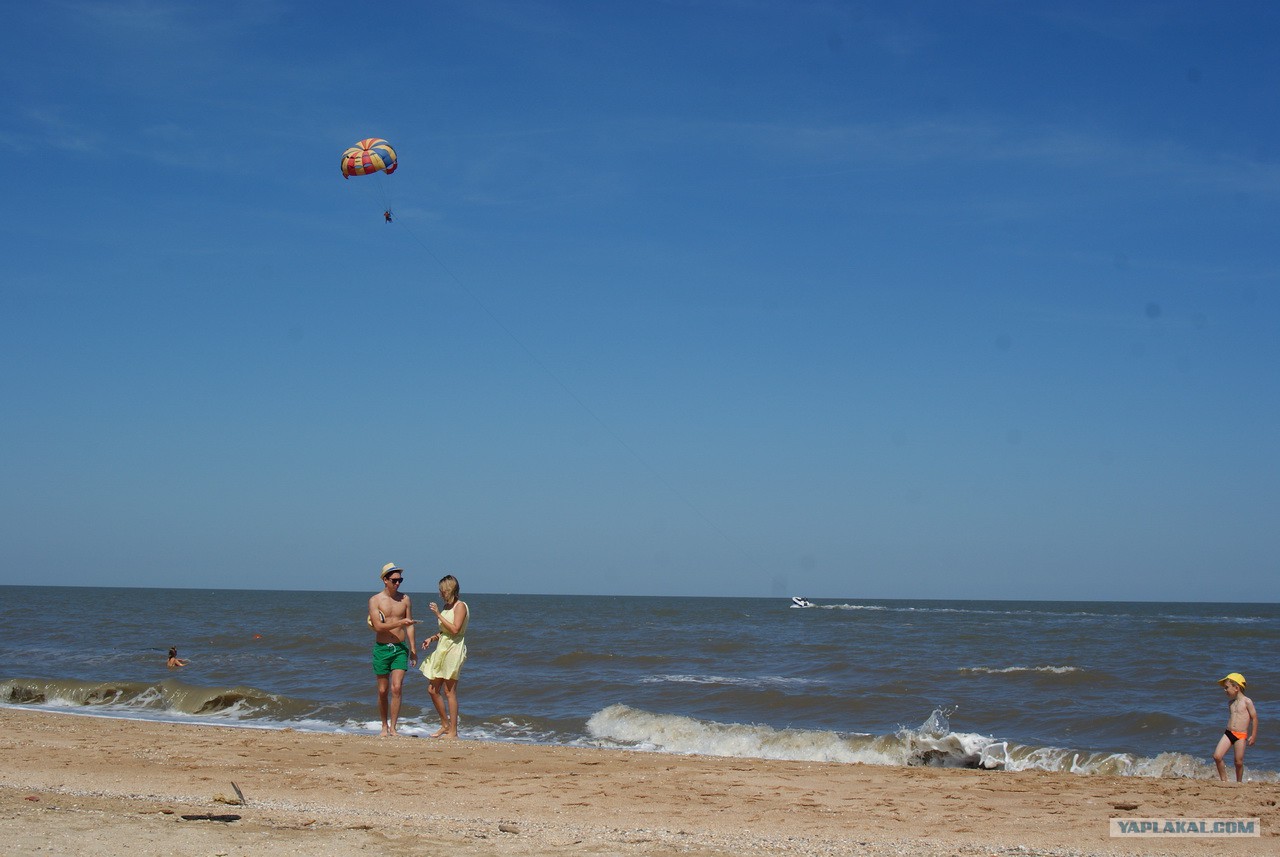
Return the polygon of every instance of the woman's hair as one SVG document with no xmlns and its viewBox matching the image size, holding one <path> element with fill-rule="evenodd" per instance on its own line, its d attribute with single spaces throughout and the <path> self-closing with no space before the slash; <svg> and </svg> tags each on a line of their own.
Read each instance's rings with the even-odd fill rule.
<svg viewBox="0 0 1280 857">
<path fill-rule="evenodd" d="M 460 588 L 457 579 L 452 575 L 447 575 L 439 581 L 440 589 L 447 601 L 456 601 L 460 593 Z"/>
<path fill-rule="evenodd" d="M 176 647 L 171 647 L 169 651 L 169 657 L 176 657 L 177 652 Z"/>
</svg>

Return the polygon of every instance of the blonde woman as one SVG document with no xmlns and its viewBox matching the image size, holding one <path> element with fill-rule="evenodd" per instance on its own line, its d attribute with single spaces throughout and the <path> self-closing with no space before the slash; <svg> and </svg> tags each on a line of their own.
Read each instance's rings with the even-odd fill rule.
<svg viewBox="0 0 1280 857">
<path fill-rule="evenodd" d="M 422 647 L 425 651 L 433 641 L 437 642 L 436 649 L 422 663 L 421 672 L 429 681 L 429 693 L 442 725 L 431 737 L 458 738 L 458 709 L 456 688 L 461 668 L 466 658 L 465 632 L 468 624 L 469 612 L 466 603 L 459 600 L 459 583 L 453 575 L 447 575 L 439 581 L 439 591 L 445 606 L 442 610 L 434 601 L 429 606 L 438 619 L 439 633 L 423 641 Z"/>
</svg>

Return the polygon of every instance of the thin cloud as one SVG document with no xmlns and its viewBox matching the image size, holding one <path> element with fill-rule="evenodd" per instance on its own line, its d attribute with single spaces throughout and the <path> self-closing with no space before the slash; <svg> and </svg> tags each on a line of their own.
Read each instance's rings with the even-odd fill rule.
<svg viewBox="0 0 1280 857">
<path fill-rule="evenodd" d="M 73 2 L 69 0 L 56 0 L 49 6 L 63 10 L 67 19 L 79 22 L 89 31 L 108 41 L 129 37 L 139 37 L 150 40 L 207 40 L 212 35 L 225 35 L 246 30 L 253 30 L 285 18 L 289 12 L 277 2 L 225 3 L 214 6 L 189 5 L 151 0 L 129 0 L 113 3 Z"/>
<path fill-rule="evenodd" d="M 571 33 L 575 28 L 565 14 L 562 6 L 533 0 L 522 0 L 518 2 L 506 2 L 502 0 L 486 0 L 486 2 L 468 2 L 455 5 L 476 19 L 508 30 L 541 36 L 561 36 Z"/>
<path fill-rule="evenodd" d="M 68 13 L 67 17 L 77 20 L 90 30 L 100 33 L 104 38 L 117 38 L 123 34 L 135 34 L 145 36 L 169 35 L 185 29 L 181 19 L 185 8 L 178 4 L 140 0 L 131 2 L 112 3 L 56 2 L 49 4 Z"/>
<path fill-rule="evenodd" d="M 60 151 L 89 154 L 100 154 L 105 151 L 106 145 L 102 136 L 81 123 L 69 118 L 63 109 L 55 106 L 47 105 L 22 109 L 21 113 L 24 137 L 28 139 L 39 139 L 42 146 Z M 17 144 L 18 135 L 3 131 L 0 136 L 6 143 Z"/>
<path fill-rule="evenodd" d="M 864 169 L 871 165 L 908 167 L 942 163 L 965 165 L 1019 162 L 1062 171 L 1086 169 L 1116 175 L 1165 179 L 1223 193 L 1242 192 L 1280 194 L 1280 166 L 1220 153 L 1201 153 L 1171 141 L 1131 141 L 1089 132 L 1049 127 L 1033 128 L 993 122 L 917 121 L 863 123 L 823 126 L 764 123 L 689 123 L 676 135 L 687 141 L 697 134 L 720 145 L 741 149 L 754 148 L 772 160 L 795 164 L 824 165 L 833 169 L 815 171 L 815 176 Z"/>
</svg>

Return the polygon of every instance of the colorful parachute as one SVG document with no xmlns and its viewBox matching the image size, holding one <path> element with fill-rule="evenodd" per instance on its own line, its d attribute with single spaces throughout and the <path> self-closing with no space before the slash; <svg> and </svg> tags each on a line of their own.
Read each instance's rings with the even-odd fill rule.
<svg viewBox="0 0 1280 857">
<path fill-rule="evenodd" d="M 353 175 L 364 175 L 382 171 L 389 175 L 397 169 L 397 157 L 395 151 L 387 141 L 379 138 L 370 138 L 361 141 L 343 153 L 341 168 L 345 179 Z"/>
</svg>

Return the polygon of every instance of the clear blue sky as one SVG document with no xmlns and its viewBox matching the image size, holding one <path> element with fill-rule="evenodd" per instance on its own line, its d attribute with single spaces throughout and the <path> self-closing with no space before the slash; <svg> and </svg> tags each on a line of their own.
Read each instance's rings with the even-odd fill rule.
<svg viewBox="0 0 1280 857">
<path fill-rule="evenodd" d="M 478 592 L 1280 601 L 1280 465 L 1280 109 L 1280 7 L 1266 2 L 657 2 L 54 2 L 11 4 L 0 32 L 3 252 L 0 258 L 0 583 L 169 586 L 375 590 L 382 562 L 402 563 L 420 593 L 449 571 Z M 369 135 L 390 139 L 402 161 L 395 176 L 342 180 L 340 152 Z M 398 219 L 382 222 L 384 192 Z"/>
</svg>

